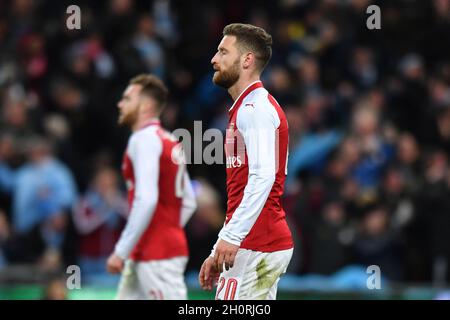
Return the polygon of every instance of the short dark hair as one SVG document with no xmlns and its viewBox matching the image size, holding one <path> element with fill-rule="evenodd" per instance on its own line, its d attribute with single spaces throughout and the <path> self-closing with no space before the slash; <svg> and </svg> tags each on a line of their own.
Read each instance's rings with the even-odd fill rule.
<svg viewBox="0 0 450 320">
<path fill-rule="evenodd" d="M 153 98 L 157 103 L 160 112 L 165 106 L 167 102 L 168 96 L 168 90 L 162 81 L 157 77 L 153 75 L 149 74 L 141 74 L 136 76 L 130 80 L 129 84 L 136 84 L 142 87 L 140 94 Z"/>
<path fill-rule="evenodd" d="M 256 57 L 257 64 L 257 68 L 262 72 L 266 66 L 270 59 L 272 55 L 272 36 L 263 29 L 254 25 L 238 23 L 234 23 L 226 26 L 223 31 L 224 36 L 228 35 L 236 37 L 236 41 L 241 51 L 248 50 L 254 53 Z"/>
</svg>

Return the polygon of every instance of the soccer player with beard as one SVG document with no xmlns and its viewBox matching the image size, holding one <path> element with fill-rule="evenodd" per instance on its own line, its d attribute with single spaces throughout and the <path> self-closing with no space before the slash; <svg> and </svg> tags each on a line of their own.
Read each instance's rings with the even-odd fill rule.
<svg viewBox="0 0 450 320">
<path fill-rule="evenodd" d="M 210 290 L 217 281 L 216 299 L 225 300 L 258 299 L 275 299 L 280 276 L 285 273 L 293 252 L 293 241 L 281 203 L 287 169 L 288 145 L 288 125 L 284 112 L 277 102 L 263 86 L 260 76 L 271 57 L 272 37 L 260 27 L 244 24 L 230 24 L 223 29 L 223 37 L 211 62 L 215 72 L 213 78 L 215 84 L 227 89 L 234 102 L 229 111 L 229 123 L 227 128 L 225 145 L 228 198 L 226 220 L 210 256 L 204 262 L 199 273 L 199 282 L 203 289 Z"/>
<path fill-rule="evenodd" d="M 161 127 L 159 117 L 166 103 L 168 92 L 162 81 L 154 76 L 142 74 L 132 79 L 118 104 L 120 113 L 119 124 L 129 126 L 133 132 L 129 139 L 122 166 L 123 176 L 127 184 L 130 212 L 128 220 L 114 251 L 107 261 L 107 270 L 112 273 L 122 273 L 117 299 L 161 299 L 182 300 L 187 299 L 187 291 L 184 280 L 184 273 L 188 258 L 188 246 L 183 227 L 196 209 L 196 202 L 190 180 L 186 170 L 183 151 L 176 138 Z"/>
</svg>

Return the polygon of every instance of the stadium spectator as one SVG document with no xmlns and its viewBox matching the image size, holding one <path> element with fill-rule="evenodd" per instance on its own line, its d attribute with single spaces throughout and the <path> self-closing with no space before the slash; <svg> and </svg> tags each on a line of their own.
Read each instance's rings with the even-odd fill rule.
<svg viewBox="0 0 450 320">
<path fill-rule="evenodd" d="M 12 262 L 36 262 L 39 258 L 44 267 L 55 268 L 60 267 L 63 262 L 63 246 L 69 219 L 69 211 L 76 198 L 76 186 L 71 173 L 64 164 L 54 158 L 49 142 L 43 138 L 33 137 L 28 140 L 27 147 L 28 161 L 16 171 L 11 191 L 13 195 L 12 224 L 15 236 L 11 243 L 7 253 L 7 259 Z"/>
<path fill-rule="evenodd" d="M 76 203 L 73 210 L 73 220 L 77 231 L 79 235 L 77 255 L 78 259 L 78 264 L 83 271 L 83 281 L 86 283 L 101 283 L 111 278 L 105 268 L 105 264 L 108 257 L 113 250 L 127 217 L 127 203 L 126 198 L 119 186 L 118 174 L 113 168 L 104 167 L 97 170 L 94 175 L 93 180 L 90 187 Z"/>
</svg>

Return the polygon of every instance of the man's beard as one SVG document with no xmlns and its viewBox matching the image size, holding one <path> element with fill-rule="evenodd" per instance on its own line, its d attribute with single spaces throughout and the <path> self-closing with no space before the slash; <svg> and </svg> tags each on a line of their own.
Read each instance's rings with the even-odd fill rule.
<svg viewBox="0 0 450 320">
<path fill-rule="evenodd" d="M 137 119 L 137 112 L 128 112 L 126 113 L 120 113 L 118 121 L 118 124 L 121 126 L 132 127 L 136 121 Z"/>
<path fill-rule="evenodd" d="M 230 70 L 216 71 L 213 77 L 213 83 L 226 89 L 228 89 L 232 86 L 238 81 L 239 77 L 239 60 L 237 59 L 234 64 L 230 67 Z"/>
</svg>

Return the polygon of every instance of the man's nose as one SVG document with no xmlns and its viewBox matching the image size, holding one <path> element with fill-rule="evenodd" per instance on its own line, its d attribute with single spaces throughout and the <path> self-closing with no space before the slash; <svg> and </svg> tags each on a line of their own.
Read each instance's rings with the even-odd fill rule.
<svg viewBox="0 0 450 320">
<path fill-rule="evenodd" d="M 216 58 L 217 54 L 216 54 L 212 57 L 211 61 L 211 65 L 212 63 L 213 67 L 216 62 Z"/>
</svg>

